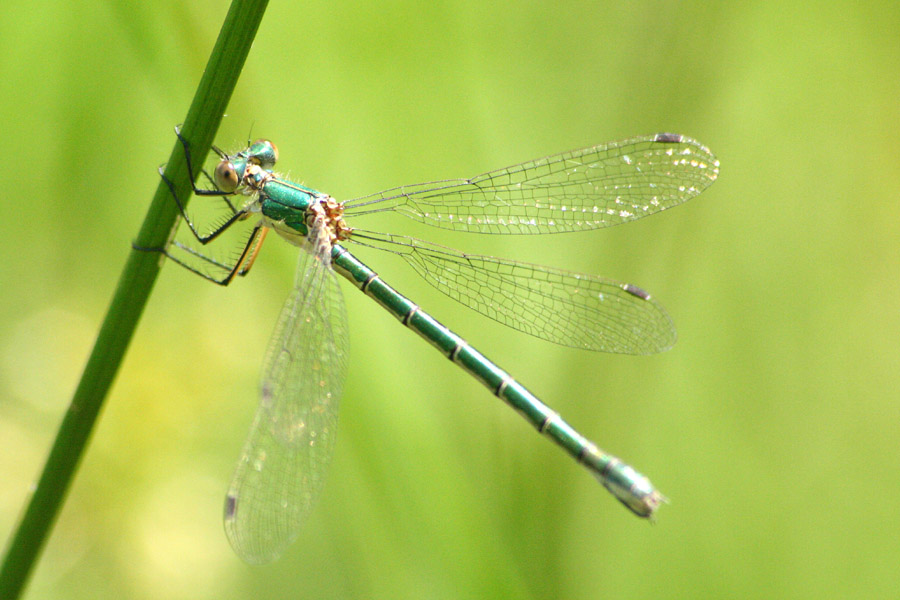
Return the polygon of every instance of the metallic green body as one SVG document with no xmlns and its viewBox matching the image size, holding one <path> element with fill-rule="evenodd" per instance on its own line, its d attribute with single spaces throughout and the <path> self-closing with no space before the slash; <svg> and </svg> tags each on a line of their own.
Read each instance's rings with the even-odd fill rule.
<svg viewBox="0 0 900 600">
<path fill-rule="evenodd" d="M 590 470 L 611 493 L 627 507 L 641 517 L 650 517 L 664 499 L 653 487 L 648 479 L 615 457 L 605 453 L 592 442 L 579 433 L 511 376 L 454 333 L 386 283 L 372 270 L 339 244 L 332 246 L 331 260 L 334 270 L 343 276 L 400 320 L 402 324 L 413 330 L 516 410 L 540 432 L 554 441 Z"/>
<path fill-rule="evenodd" d="M 385 282 L 372 270 L 341 245 L 334 243 L 331 252 L 332 268 L 370 297 L 480 382 L 519 413 L 541 433 L 550 438 L 591 471 L 615 497 L 638 516 L 650 518 L 665 498 L 652 485 L 647 478 L 616 457 L 606 453 L 576 430 L 505 371 Z M 279 178 L 266 169 L 254 174 L 260 210 L 268 224 L 291 243 L 301 245 L 309 232 L 307 225 L 311 206 L 318 202 L 324 202 L 328 196 L 310 188 Z"/>
<path fill-rule="evenodd" d="M 284 235 L 284 229 L 296 231 L 300 238 L 290 236 L 290 240 L 299 239 L 307 235 L 306 214 L 308 209 L 316 197 L 321 196 L 318 192 L 300 185 L 291 183 L 275 178 L 267 181 L 263 184 L 264 194 L 260 199 L 260 208 L 264 217 L 272 223 L 276 230 Z"/>
<path fill-rule="evenodd" d="M 192 234 L 202 245 L 213 241 L 225 230 L 255 214 L 261 216 L 234 260 L 222 262 L 174 239 L 165 252 L 168 258 L 222 286 L 247 273 L 269 228 L 302 249 L 295 285 L 281 312 L 266 357 L 260 389 L 260 403 L 226 497 L 224 520 L 226 533 L 237 554 L 252 564 L 276 559 L 294 539 L 321 490 L 336 435 L 338 406 L 347 369 L 347 318 L 336 272 L 341 274 L 521 414 L 533 426 L 588 468 L 619 501 L 640 517 L 651 518 L 665 498 L 639 473 L 585 438 L 511 376 L 392 287 L 345 248 L 350 242 L 398 255 L 432 286 L 473 310 L 517 330 L 557 344 L 596 351 L 649 354 L 666 350 L 675 342 L 675 328 L 662 307 L 642 288 L 600 277 L 460 251 L 412 237 L 357 228 L 354 220 L 367 214 L 394 213 L 434 226 L 465 232 L 496 234 L 545 234 L 596 229 L 636 220 L 678 205 L 701 193 L 717 178 L 719 163 L 707 148 L 695 140 L 677 134 L 659 133 L 552 155 L 467 178 L 402 186 L 344 202 L 281 178 L 272 171 L 279 154 L 271 141 L 260 140 L 232 156 L 215 148 L 221 159 L 212 178 L 215 189 L 193 189 L 197 196 L 219 196 L 230 211 L 212 230 L 200 231 L 189 218 L 172 185 L 166 180 Z M 182 138 L 190 169 L 189 144 Z"/>
</svg>

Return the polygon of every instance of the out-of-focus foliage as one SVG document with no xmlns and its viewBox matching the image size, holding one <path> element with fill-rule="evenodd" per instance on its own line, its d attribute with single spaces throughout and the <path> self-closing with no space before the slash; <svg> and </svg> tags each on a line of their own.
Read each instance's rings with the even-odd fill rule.
<svg viewBox="0 0 900 600">
<path fill-rule="evenodd" d="M 469 250 L 596 273 L 642 285 L 664 304 L 679 328 L 680 342 L 667 354 L 650 357 L 608 356 L 561 348 L 506 330 L 437 294 L 397 260 L 359 253 L 390 281 L 516 376 L 587 435 L 644 471 L 671 500 L 654 528 L 633 517 L 567 457 L 528 429 L 516 415 L 355 290 L 345 285 L 353 347 L 337 450 L 323 497 L 294 547 L 273 567 L 248 568 L 230 551 L 221 528 L 222 497 L 256 405 L 256 382 L 267 338 L 292 281 L 297 249 L 271 239 L 250 276 L 223 290 L 169 264 L 162 275 L 64 509 L 29 588 L 30 598 L 540 598 L 887 597 L 896 587 L 900 443 L 900 203 L 900 110 L 900 13 L 895 4 L 532 3 L 528 2 L 279 3 L 271 4 L 218 139 L 226 149 L 262 135 L 276 141 L 289 176 L 342 199 L 416 181 L 465 176 L 553 152 L 656 131 L 675 131 L 703 140 L 722 161 L 721 179 L 703 196 L 662 216 L 602 232 L 500 239 L 440 232 L 395 219 L 378 225 Z M 0 536 L 7 537 L 48 450 L 169 150 L 227 7 L 224 2 L 104 3 L 4 3 L 0 11 L 0 121 L 6 143 L 0 241 Z"/>
</svg>

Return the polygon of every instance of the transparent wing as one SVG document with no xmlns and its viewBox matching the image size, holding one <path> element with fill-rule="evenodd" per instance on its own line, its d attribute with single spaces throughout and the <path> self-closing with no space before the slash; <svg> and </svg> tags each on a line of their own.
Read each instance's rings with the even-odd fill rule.
<svg viewBox="0 0 900 600">
<path fill-rule="evenodd" d="M 276 559 L 297 536 L 305 517 L 322 490 L 326 470 L 332 455 L 336 432 L 338 404 L 346 371 L 347 336 L 345 306 L 330 261 L 329 247 L 323 244 L 314 248 L 307 242 L 301 256 L 295 288 L 283 308 L 269 347 L 260 390 L 260 404 L 226 497 L 225 526 L 227 536 L 236 553 L 248 563 L 264 563 Z"/>
<path fill-rule="evenodd" d="M 428 183 L 399 187 L 347 202 L 345 216 L 351 216 L 391 210 L 426 224 L 460 231 L 486 233 L 535 234 L 586 230 L 605 227 L 635 220 L 680 204 L 699 194 L 717 178 L 719 163 L 707 148 L 695 140 L 676 134 L 654 134 L 555 155 L 464 179 Z"/>
<path fill-rule="evenodd" d="M 636 286 L 588 275 L 492 257 L 468 254 L 415 238 L 355 230 L 351 239 L 358 243 L 398 254 L 429 283 L 445 294 L 484 315 L 517 330 L 561 345 L 597 351 L 632 354 L 647 354 L 659 352 L 673 346 L 676 336 L 674 326 L 664 309 L 644 291 Z"/>
</svg>

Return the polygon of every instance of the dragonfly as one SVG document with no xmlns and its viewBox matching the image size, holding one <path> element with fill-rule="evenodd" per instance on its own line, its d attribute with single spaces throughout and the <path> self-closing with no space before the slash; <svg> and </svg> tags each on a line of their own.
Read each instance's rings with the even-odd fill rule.
<svg viewBox="0 0 900 600">
<path fill-rule="evenodd" d="M 669 349 L 676 339 L 671 318 L 649 293 L 634 285 L 559 269 L 464 252 L 409 236 L 359 229 L 354 222 L 365 215 L 393 213 L 442 229 L 489 234 L 544 234 L 591 230 L 629 222 L 666 210 L 698 195 L 717 179 L 720 164 L 704 144 L 679 134 L 657 133 L 549 156 L 467 178 L 402 186 L 344 202 L 275 173 L 278 149 L 264 138 L 231 155 L 214 146 L 219 159 L 212 175 L 192 164 L 189 144 L 177 128 L 195 195 L 220 197 L 225 217 L 217 225 L 200 228 L 191 220 L 172 183 L 161 173 L 194 239 L 205 246 L 234 225 L 258 216 L 236 256 L 220 261 L 189 244 L 174 240 L 159 250 L 180 265 L 223 286 L 248 273 L 269 230 L 302 249 L 293 289 L 282 309 L 268 347 L 259 388 L 259 405 L 224 502 L 225 533 L 237 555 L 251 565 L 275 561 L 295 539 L 321 491 L 335 444 L 338 407 L 347 371 L 348 339 L 346 310 L 336 275 L 341 275 L 486 387 L 590 471 L 611 494 L 637 516 L 650 519 L 667 499 L 638 471 L 590 441 L 500 367 L 383 280 L 347 248 L 353 244 L 398 255 L 432 286 L 468 307 L 514 329 L 564 346 L 615 353 L 650 354 Z M 203 188 L 195 183 L 202 172 L 210 186 Z"/>
</svg>

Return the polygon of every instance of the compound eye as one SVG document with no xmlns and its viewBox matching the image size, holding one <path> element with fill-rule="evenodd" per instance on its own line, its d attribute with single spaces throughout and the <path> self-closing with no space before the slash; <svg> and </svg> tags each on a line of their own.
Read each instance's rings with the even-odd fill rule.
<svg viewBox="0 0 900 600">
<path fill-rule="evenodd" d="M 214 173 L 214 179 L 217 187 L 222 191 L 230 193 L 235 191 L 238 186 L 240 180 L 234 166 L 230 160 L 222 160 L 217 166 Z"/>
<path fill-rule="evenodd" d="M 250 148 L 251 156 L 265 169 L 271 169 L 278 160 L 278 151 L 276 146 L 271 141 L 264 139 L 258 139 L 253 142 Z"/>
</svg>

